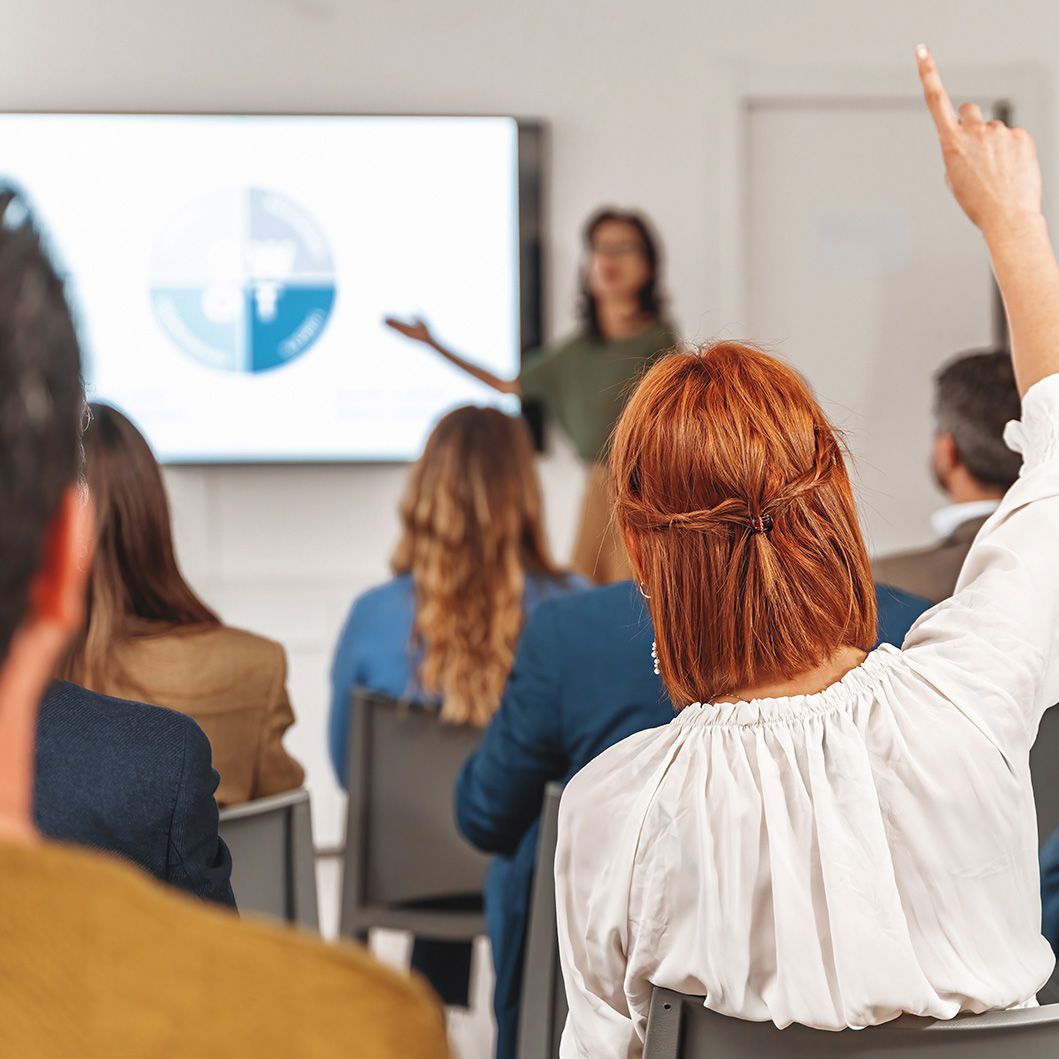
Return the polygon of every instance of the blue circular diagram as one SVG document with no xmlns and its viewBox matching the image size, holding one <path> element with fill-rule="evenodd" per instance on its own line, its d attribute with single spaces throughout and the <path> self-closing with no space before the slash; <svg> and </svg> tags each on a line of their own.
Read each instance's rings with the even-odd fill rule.
<svg viewBox="0 0 1059 1059">
<path fill-rule="evenodd" d="M 156 316 L 168 336 L 184 354 L 215 369 L 258 374 L 285 365 L 305 354 L 323 333 L 334 305 L 336 289 L 331 253 L 321 227 L 302 207 L 281 193 L 255 188 L 219 191 L 193 201 L 170 219 L 156 245 L 151 268 L 151 295 Z"/>
</svg>

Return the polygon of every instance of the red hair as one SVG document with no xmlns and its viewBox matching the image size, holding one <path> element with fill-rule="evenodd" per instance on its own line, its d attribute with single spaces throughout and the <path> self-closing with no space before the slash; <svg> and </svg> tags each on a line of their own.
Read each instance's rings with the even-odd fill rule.
<svg viewBox="0 0 1059 1059">
<path fill-rule="evenodd" d="M 871 650 L 876 640 L 877 613 L 873 579 L 838 436 L 799 375 L 773 357 L 745 345 L 722 341 L 689 353 L 673 352 L 656 362 L 633 393 L 616 428 L 610 455 L 615 512 L 649 601 L 662 677 L 676 705 L 708 701 L 774 679 L 788 679 L 822 664 L 842 645 Z"/>
</svg>

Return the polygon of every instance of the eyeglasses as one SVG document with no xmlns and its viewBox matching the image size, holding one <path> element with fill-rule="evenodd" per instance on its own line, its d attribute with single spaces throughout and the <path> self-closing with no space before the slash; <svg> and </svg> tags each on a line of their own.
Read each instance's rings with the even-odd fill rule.
<svg viewBox="0 0 1059 1059">
<path fill-rule="evenodd" d="M 593 255 L 607 258 L 638 257 L 643 257 L 643 248 L 638 242 L 630 241 L 619 243 L 598 243 L 591 246 L 590 251 Z"/>
</svg>

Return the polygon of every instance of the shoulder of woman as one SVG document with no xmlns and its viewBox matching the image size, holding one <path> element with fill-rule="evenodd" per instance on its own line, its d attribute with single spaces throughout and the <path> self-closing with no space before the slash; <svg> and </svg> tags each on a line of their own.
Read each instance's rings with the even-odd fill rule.
<svg viewBox="0 0 1059 1059">
<path fill-rule="evenodd" d="M 645 334 L 645 341 L 652 346 L 654 350 L 659 352 L 667 350 L 680 343 L 680 337 L 677 329 L 671 321 L 663 318 L 655 321 Z"/>
<path fill-rule="evenodd" d="M 364 591 L 354 599 L 347 617 L 345 627 L 347 633 L 357 629 L 374 628 L 380 623 L 412 614 L 415 604 L 415 590 L 411 574 L 402 574 Z"/>
<path fill-rule="evenodd" d="M 208 638 L 227 651 L 236 651 L 253 659 L 257 665 L 286 666 L 286 650 L 281 643 L 260 634 L 236 627 L 224 625 L 207 627 L 201 627 L 204 631 L 208 630 L 209 634 Z"/>
<path fill-rule="evenodd" d="M 527 604 L 532 605 L 537 602 L 590 588 L 592 583 L 581 575 L 570 571 L 560 571 L 547 573 L 531 572 L 526 575 Z"/>
<path fill-rule="evenodd" d="M 577 347 L 588 341 L 587 336 L 580 332 L 573 332 L 555 341 L 546 343 L 527 351 L 523 356 L 524 365 L 531 366 L 551 361 L 566 354 L 573 348 Z"/>
</svg>

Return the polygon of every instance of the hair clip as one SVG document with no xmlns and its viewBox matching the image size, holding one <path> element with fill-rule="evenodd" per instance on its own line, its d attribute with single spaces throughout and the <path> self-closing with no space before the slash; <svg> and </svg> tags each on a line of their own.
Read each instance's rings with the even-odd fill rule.
<svg viewBox="0 0 1059 1059">
<path fill-rule="evenodd" d="M 771 515 L 765 514 L 766 515 L 751 516 L 748 521 L 750 525 L 752 534 L 767 534 L 771 532 L 773 528 L 773 519 Z"/>
</svg>

